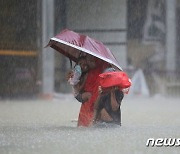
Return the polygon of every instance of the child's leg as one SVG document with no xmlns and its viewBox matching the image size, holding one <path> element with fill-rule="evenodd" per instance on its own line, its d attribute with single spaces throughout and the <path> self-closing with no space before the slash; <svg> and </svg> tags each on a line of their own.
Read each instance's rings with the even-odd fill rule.
<svg viewBox="0 0 180 154">
<path fill-rule="evenodd" d="M 82 93 L 82 99 L 84 102 L 89 100 L 91 97 L 92 96 L 90 92 L 86 92 Z"/>
<path fill-rule="evenodd" d="M 108 122 L 113 121 L 112 117 L 109 115 L 105 108 L 103 108 L 100 113 L 100 118 L 101 120 L 106 121 Z"/>
</svg>

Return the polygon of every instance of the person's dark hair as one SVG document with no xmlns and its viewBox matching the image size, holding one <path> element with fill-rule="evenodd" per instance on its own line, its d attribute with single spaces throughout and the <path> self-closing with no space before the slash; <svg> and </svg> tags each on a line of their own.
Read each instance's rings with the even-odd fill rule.
<svg viewBox="0 0 180 154">
<path fill-rule="evenodd" d="M 76 64 L 82 59 L 86 59 L 86 56 L 82 56 L 78 57 L 78 58 L 76 62 Z"/>
</svg>

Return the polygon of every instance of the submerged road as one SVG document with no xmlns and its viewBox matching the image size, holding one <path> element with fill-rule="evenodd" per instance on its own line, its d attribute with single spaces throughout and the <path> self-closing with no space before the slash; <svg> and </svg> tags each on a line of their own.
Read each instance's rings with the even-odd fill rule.
<svg viewBox="0 0 180 154">
<path fill-rule="evenodd" d="M 175 154 L 180 152 L 180 146 L 163 146 L 159 147 L 155 145 L 153 148 L 152 146 L 146 147 L 147 139 L 152 138 L 156 139 L 159 138 L 180 138 L 180 99 L 175 99 L 159 97 L 157 98 L 129 97 L 125 97 L 122 106 L 122 127 L 106 128 L 77 128 L 75 119 L 77 119 L 80 105 L 73 97 L 73 96 L 69 94 L 67 95 L 61 95 L 52 101 L 34 100 L 28 100 L 0 101 L 0 154 L 32 154 L 30 153 L 45 154 L 53 153 L 62 154 L 101 154 L 99 153 L 107 154 L 111 154 L 130 153 L 141 154 L 150 153 Z"/>
</svg>

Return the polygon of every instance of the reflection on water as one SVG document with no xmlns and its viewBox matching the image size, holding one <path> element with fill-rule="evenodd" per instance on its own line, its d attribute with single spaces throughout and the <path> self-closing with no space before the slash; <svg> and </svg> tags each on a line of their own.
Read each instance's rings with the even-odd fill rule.
<svg viewBox="0 0 180 154">
<path fill-rule="evenodd" d="M 174 138 L 179 138 L 180 130 L 179 108 L 180 106 L 179 100 L 160 98 L 157 99 L 153 98 L 149 99 L 145 98 L 129 98 L 125 99 L 122 105 L 122 127 L 110 127 L 76 128 L 76 122 L 71 122 L 71 120 L 77 118 L 80 105 L 73 98 L 69 98 L 49 102 L 45 101 L 22 101 L 20 102 L 16 101 L 12 102 L 8 101 L 0 103 L 0 153 L 46 153 L 63 153 L 61 154 L 70 153 L 84 154 L 87 153 L 91 154 L 93 153 L 97 154 L 101 153 L 105 154 L 108 153 L 112 154 L 127 153 L 179 153 L 179 147 L 146 147 L 146 142 L 148 138 Z"/>
</svg>

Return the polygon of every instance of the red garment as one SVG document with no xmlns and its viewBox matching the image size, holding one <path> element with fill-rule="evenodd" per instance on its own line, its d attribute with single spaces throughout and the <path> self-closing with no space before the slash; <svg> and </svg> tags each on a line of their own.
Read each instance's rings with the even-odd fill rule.
<svg viewBox="0 0 180 154">
<path fill-rule="evenodd" d="M 119 72 L 109 72 L 103 73 L 99 75 L 100 79 L 100 86 L 104 88 L 110 88 L 108 87 L 118 86 L 121 90 L 127 88 L 129 88 L 131 85 L 131 81 L 126 73 L 122 71 L 117 71 Z"/>
<path fill-rule="evenodd" d="M 84 86 L 84 91 L 89 92 L 93 95 L 92 96 L 87 102 L 84 102 L 81 106 L 78 121 L 78 126 L 84 126 L 88 127 L 91 122 L 93 117 L 94 107 L 94 102 L 96 101 L 98 94 L 99 78 L 99 74 L 101 74 L 106 67 L 107 69 L 108 64 L 98 60 L 97 62 L 96 60 L 96 66 L 98 66 L 98 67 L 89 71 L 88 74 L 85 85 Z"/>
</svg>

